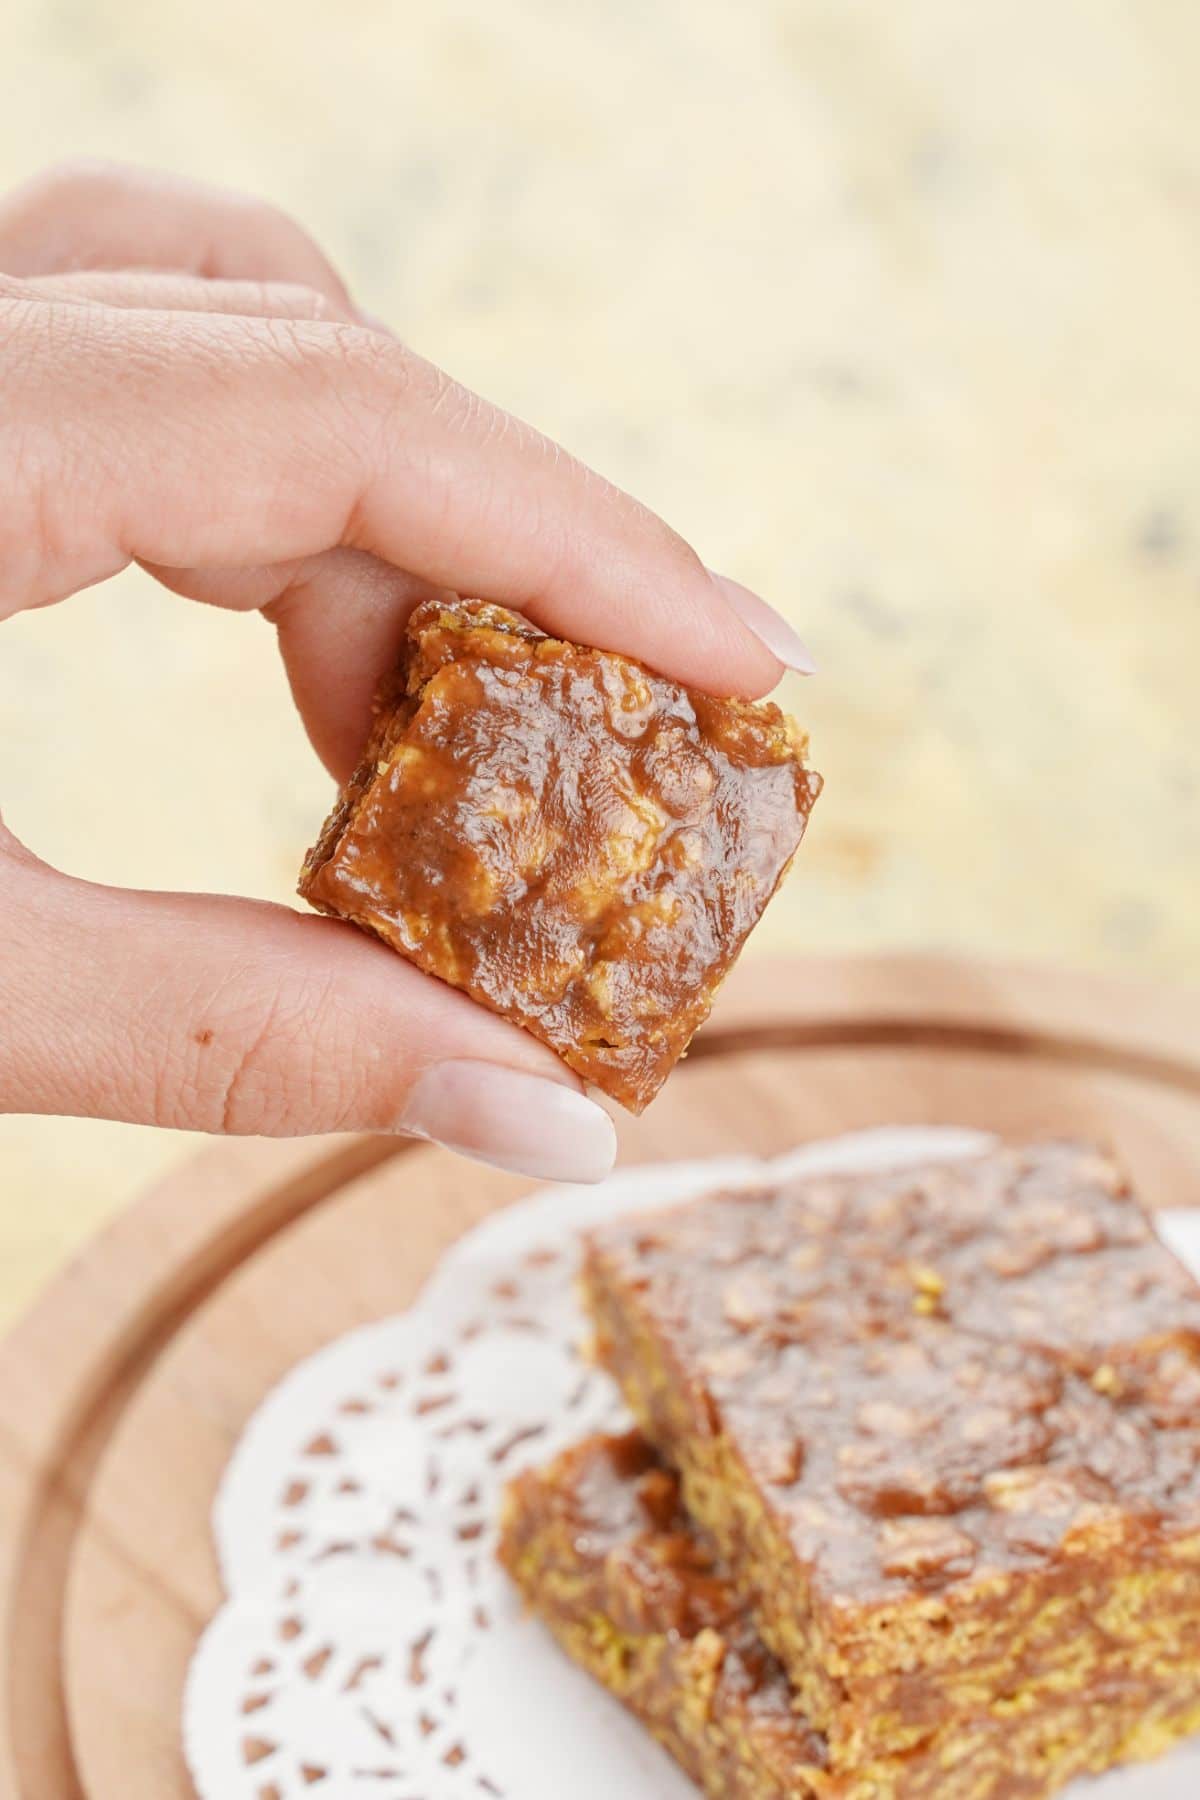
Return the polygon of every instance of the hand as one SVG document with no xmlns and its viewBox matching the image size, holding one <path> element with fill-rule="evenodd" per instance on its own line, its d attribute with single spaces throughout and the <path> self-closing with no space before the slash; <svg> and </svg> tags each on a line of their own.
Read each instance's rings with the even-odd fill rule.
<svg viewBox="0 0 1200 1800">
<path fill-rule="evenodd" d="M 56 602 L 136 561 L 179 594 L 270 619 L 312 744 L 336 778 L 349 772 L 365 734 L 375 681 L 395 657 L 407 615 L 420 597 L 446 587 L 516 605 L 549 631 L 632 654 L 677 679 L 711 691 L 759 695 L 776 683 L 782 662 L 806 667 L 802 645 L 762 600 L 708 572 L 690 548 L 643 507 L 362 319 L 332 267 L 298 227 L 265 206 L 162 178 L 91 166 L 42 179 L 0 204 L 0 465 L 0 616 Z M 412 1132 L 538 1176 L 595 1180 L 613 1160 L 612 1124 L 548 1050 L 349 927 L 249 900 L 115 891 L 76 880 L 45 865 L 0 828 L 0 1110 L 101 1116 L 216 1132 L 280 1135 L 359 1129 Z"/>
</svg>

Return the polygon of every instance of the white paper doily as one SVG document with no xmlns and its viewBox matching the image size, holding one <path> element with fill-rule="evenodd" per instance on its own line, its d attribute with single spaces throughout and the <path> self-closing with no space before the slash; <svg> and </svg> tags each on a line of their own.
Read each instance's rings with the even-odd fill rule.
<svg viewBox="0 0 1200 1800">
<path fill-rule="evenodd" d="M 578 1800 L 695 1800 L 695 1789 L 618 1705 L 564 1659 L 541 1627 L 525 1618 L 494 1557 L 501 1488 L 516 1473 L 597 1429 L 622 1429 L 630 1422 L 610 1382 L 581 1358 L 585 1326 L 573 1291 L 581 1230 L 618 1214 L 780 1174 L 878 1167 L 981 1151 L 992 1141 L 978 1132 L 899 1127 L 807 1146 L 765 1165 L 752 1156 L 628 1170 L 591 1189 L 548 1189 L 480 1224 L 445 1256 L 409 1312 L 342 1337 L 297 1367 L 253 1416 L 229 1463 L 214 1510 L 214 1532 L 228 1599 L 200 1641 L 185 1686 L 184 1750 L 200 1800 Z M 1117 1773 L 1078 1790 L 1096 1800 L 1193 1800 L 1200 1787 L 1200 1754 L 1185 1751 L 1161 1766 Z M 1178 1249 L 1200 1267 L 1200 1228 L 1182 1214 L 1166 1228 Z"/>
</svg>

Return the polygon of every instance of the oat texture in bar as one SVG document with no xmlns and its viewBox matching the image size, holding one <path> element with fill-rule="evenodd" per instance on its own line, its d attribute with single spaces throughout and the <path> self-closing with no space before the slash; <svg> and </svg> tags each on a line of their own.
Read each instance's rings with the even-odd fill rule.
<svg viewBox="0 0 1200 1800">
<path fill-rule="evenodd" d="M 803 834 L 821 780 L 805 763 L 805 738 L 777 707 L 692 693 L 622 657 L 549 638 L 512 612 L 474 601 L 423 604 L 410 621 L 404 667 L 381 705 L 367 751 L 302 871 L 300 890 L 314 906 L 367 928 L 413 962 L 541 1038 L 578 1073 L 636 1112 L 652 1098 L 710 1010 L 713 995 L 780 882 Z"/>
<path fill-rule="evenodd" d="M 530 1607 L 546 1622 L 569 1655 L 637 1715 L 698 1785 L 719 1800 L 1001 1800 L 1044 1800 L 1075 1775 L 1152 1754 L 1200 1725 L 1200 1674 L 1178 1682 L 1116 1675 L 1082 1693 L 1049 1696 L 1043 1706 L 946 1720 L 934 1738 L 906 1756 L 877 1756 L 855 1767 L 835 1767 L 825 1738 L 808 1723 L 784 1669 L 759 1640 L 745 1603 L 681 1506 L 678 1482 L 636 1432 L 625 1438 L 590 1438 L 545 1468 L 519 1477 L 507 1494 L 500 1553 Z"/>
<path fill-rule="evenodd" d="M 688 1511 L 713 1538 L 764 1639 L 785 1666 L 799 1702 L 841 1768 L 922 1744 L 946 1717 L 1011 1719 L 1071 1695 L 1084 1702 L 1117 1677 L 1187 1689 L 1200 1667 L 1200 1292 L 1164 1245 L 1113 1163 L 1091 1147 L 1058 1143 L 1006 1149 L 938 1167 L 807 1179 L 754 1193 L 713 1197 L 597 1231 L 586 1254 L 584 1284 L 600 1351 L 655 1446 L 681 1471 Z"/>
</svg>

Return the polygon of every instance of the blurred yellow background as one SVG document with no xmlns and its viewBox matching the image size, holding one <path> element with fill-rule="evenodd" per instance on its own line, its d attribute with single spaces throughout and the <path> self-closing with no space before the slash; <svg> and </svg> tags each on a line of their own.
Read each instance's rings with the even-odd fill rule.
<svg viewBox="0 0 1200 1800">
<path fill-rule="evenodd" d="M 759 587 L 801 628 L 823 676 L 790 692 L 829 784 L 796 874 L 749 951 L 928 944 L 1194 977 L 1200 967 L 1200 220 L 1200 8 L 1178 0 L 490 0 L 489 4 L 287 0 L 7 0 L 0 14 L 0 183 L 79 152 L 147 162 L 262 192 L 300 216 L 339 262 L 361 302 L 460 378 L 549 431 L 662 512 L 717 566 Z M 0 793 L 10 825 L 46 858 L 99 881 L 286 897 L 330 794 L 291 711 L 269 632 L 260 622 L 184 605 L 132 573 L 62 607 L 5 625 L 0 640 Z M 0 1318 L 9 1315 L 90 1230 L 193 1144 L 181 1136 L 88 1122 L 0 1119 Z"/>
</svg>

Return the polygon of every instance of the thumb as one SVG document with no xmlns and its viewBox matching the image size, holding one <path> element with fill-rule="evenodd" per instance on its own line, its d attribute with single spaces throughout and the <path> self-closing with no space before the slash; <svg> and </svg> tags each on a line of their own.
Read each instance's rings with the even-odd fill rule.
<svg viewBox="0 0 1200 1800">
<path fill-rule="evenodd" d="M 608 1173 L 616 1148 L 612 1122 L 549 1051 L 449 987 L 422 974 L 354 928 L 263 903 L 217 897 L 117 891 L 81 882 L 52 871 L 6 838 L 0 845 L 0 1111 L 79 1114 L 221 1133 L 281 1136 L 353 1130 L 407 1133 L 433 1139 L 473 1157 L 540 1178 L 591 1181 Z"/>
</svg>

